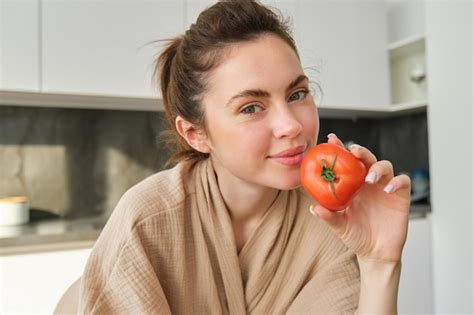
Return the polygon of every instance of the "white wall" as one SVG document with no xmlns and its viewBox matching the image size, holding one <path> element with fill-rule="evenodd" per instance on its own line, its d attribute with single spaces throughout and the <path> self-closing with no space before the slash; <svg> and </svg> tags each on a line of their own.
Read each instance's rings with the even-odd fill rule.
<svg viewBox="0 0 474 315">
<path fill-rule="evenodd" d="M 435 313 L 464 314 L 473 314 L 472 274 L 472 228 L 473 196 L 472 177 L 473 172 L 472 151 L 473 144 L 472 123 L 472 91 L 473 87 L 472 74 L 473 3 L 469 0 L 425 1 L 426 10 L 425 14 L 427 43 L 428 103 L 429 147 L 433 218 L 434 298 Z"/>
</svg>

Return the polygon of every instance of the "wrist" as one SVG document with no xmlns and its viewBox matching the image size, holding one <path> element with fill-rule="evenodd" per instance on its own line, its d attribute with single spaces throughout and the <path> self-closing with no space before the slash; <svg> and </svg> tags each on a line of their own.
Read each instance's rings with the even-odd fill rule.
<svg viewBox="0 0 474 315">
<path fill-rule="evenodd" d="M 401 261 L 399 260 L 392 261 L 376 259 L 364 257 L 357 257 L 361 276 L 362 281 L 374 281 L 391 282 L 395 279 L 399 277 L 401 272 Z"/>
<path fill-rule="evenodd" d="M 358 313 L 363 314 L 367 313 L 380 314 L 397 314 L 397 309 L 398 289 L 401 271 L 401 261 L 397 260 L 384 260 L 365 257 L 358 257 L 361 281 L 361 288 Z"/>
<path fill-rule="evenodd" d="M 389 269 L 397 268 L 397 267 L 401 266 L 401 260 L 388 260 L 369 257 L 365 256 L 361 256 L 357 255 L 357 259 L 360 267 L 362 268 L 363 267 L 373 269 L 375 268 L 378 269 L 384 268 Z"/>
</svg>

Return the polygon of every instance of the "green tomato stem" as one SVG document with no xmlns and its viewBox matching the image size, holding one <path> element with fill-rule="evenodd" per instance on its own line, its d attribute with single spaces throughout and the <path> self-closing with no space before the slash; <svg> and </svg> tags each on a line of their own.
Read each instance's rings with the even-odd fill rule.
<svg viewBox="0 0 474 315">
<path fill-rule="evenodd" d="M 326 165 L 326 160 L 324 159 L 321 160 L 322 166 L 321 177 L 326 181 L 329 183 L 330 189 L 334 196 L 337 198 L 334 187 L 334 181 L 338 179 L 337 178 L 333 172 L 333 169 L 337 159 L 337 154 L 336 154 L 333 160 L 329 166 L 328 168 Z"/>
</svg>

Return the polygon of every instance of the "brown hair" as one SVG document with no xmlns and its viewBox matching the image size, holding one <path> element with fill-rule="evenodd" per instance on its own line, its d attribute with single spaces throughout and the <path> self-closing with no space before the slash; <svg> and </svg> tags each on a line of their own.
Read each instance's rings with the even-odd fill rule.
<svg viewBox="0 0 474 315">
<path fill-rule="evenodd" d="M 160 86 L 166 119 L 169 126 L 162 134 L 167 142 L 175 145 L 177 150 L 166 163 L 166 165 L 183 160 L 199 160 L 207 158 L 209 154 L 199 152 L 191 147 L 178 133 L 175 126 L 175 120 L 178 115 L 198 128 L 206 130 L 205 125 L 204 109 L 201 103 L 201 97 L 206 88 L 206 74 L 218 65 L 224 56 L 225 48 L 234 43 L 254 40 L 262 35 L 270 33 L 276 35 L 285 41 L 295 52 L 299 58 L 296 46 L 291 34 L 288 21 L 283 19 L 282 15 L 278 10 L 274 11 L 256 1 L 246 0 L 235 0 L 231 1 L 220 1 L 201 12 L 196 21 L 183 35 L 167 40 L 167 44 L 155 62 L 155 67 L 153 76 L 156 83 Z"/>
</svg>

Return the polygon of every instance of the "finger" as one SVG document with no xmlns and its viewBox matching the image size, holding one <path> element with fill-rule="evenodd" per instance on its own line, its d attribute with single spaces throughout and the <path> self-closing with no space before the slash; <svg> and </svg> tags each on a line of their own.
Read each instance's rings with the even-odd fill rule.
<svg viewBox="0 0 474 315">
<path fill-rule="evenodd" d="M 337 233 L 342 234 L 345 228 L 347 220 L 345 213 L 345 211 L 339 211 L 337 212 L 331 211 L 318 204 L 310 206 L 310 212 L 314 215 L 319 217 L 319 218 L 333 228 Z"/>
<path fill-rule="evenodd" d="M 386 177 L 387 178 L 387 182 L 393 178 L 394 174 L 393 167 L 392 163 L 386 160 L 382 160 L 375 163 L 368 169 L 368 173 L 365 179 L 366 183 L 371 184 L 373 184 L 379 182 L 382 178 Z"/>
<path fill-rule="evenodd" d="M 408 193 L 409 194 L 411 190 L 411 181 L 410 177 L 405 174 L 404 174 L 393 177 L 384 188 L 385 193 L 393 193 L 401 189 L 407 189 Z"/>
<path fill-rule="evenodd" d="M 342 141 L 333 133 L 329 133 L 327 137 L 328 137 L 328 141 L 326 142 L 333 144 L 339 145 L 345 148 L 345 147 Z"/>
<path fill-rule="evenodd" d="M 350 152 L 356 157 L 360 160 L 362 161 L 366 168 L 367 169 L 369 169 L 373 164 L 377 162 L 377 159 L 375 155 L 368 149 L 360 145 L 356 144 L 352 144 L 349 148 Z"/>
</svg>

